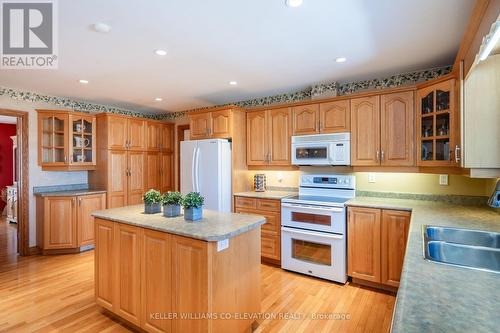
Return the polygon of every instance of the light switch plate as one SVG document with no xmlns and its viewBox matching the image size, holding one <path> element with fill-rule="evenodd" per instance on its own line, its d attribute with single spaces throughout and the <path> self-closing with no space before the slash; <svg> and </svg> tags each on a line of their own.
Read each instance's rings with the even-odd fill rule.
<svg viewBox="0 0 500 333">
<path fill-rule="evenodd" d="M 229 239 L 224 239 L 226 240 L 218 241 L 217 244 L 217 252 L 223 251 L 229 247 Z"/>
<path fill-rule="evenodd" d="M 448 175 L 446 174 L 444 175 L 439 175 L 439 185 L 446 185 L 444 186 L 448 185 Z"/>
<path fill-rule="evenodd" d="M 376 179 L 375 173 L 368 173 L 368 182 L 371 183 L 375 183 Z"/>
</svg>

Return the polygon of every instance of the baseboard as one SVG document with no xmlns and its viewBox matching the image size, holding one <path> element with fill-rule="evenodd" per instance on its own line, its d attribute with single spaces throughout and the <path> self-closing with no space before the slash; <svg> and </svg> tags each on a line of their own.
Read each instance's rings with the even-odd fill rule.
<svg viewBox="0 0 500 333">
<path fill-rule="evenodd" d="M 372 288 L 379 289 L 392 293 L 397 293 L 398 287 L 395 287 L 386 285 L 379 283 L 364 280 L 356 278 L 352 278 L 352 283 Z"/>
<path fill-rule="evenodd" d="M 41 253 L 40 248 L 37 246 L 32 246 L 34 247 L 29 247 L 29 251 L 28 255 L 30 256 L 33 255 L 37 255 Z"/>
</svg>

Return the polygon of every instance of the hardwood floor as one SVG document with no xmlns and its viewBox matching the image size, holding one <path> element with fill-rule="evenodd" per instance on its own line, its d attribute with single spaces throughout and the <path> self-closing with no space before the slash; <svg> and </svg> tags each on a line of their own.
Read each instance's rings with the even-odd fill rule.
<svg viewBox="0 0 500 333">
<path fill-rule="evenodd" d="M 0 258 L 0 332 L 130 332 L 131 328 L 104 314 L 94 301 L 93 267 L 93 251 L 83 253 L 66 255 L 20 257 L 15 254 L 2 252 Z M 345 286 L 284 271 L 275 267 L 262 265 L 262 306 L 263 318 L 258 320 L 258 325 L 254 332 L 388 332 L 395 299 L 393 295 L 350 284 Z M 8 232 L 6 224 L 0 224 L 0 249 L 4 252 Z M 314 314 L 344 315 L 344 319 L 330 320 L 315 320 Z M 288 314 L 290 318 L 279 318 L 279 314 Z"/>
</svg>

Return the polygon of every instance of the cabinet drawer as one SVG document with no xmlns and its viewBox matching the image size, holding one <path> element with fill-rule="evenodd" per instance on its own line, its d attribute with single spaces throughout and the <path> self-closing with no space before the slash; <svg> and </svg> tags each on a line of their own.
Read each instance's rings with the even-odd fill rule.
<svg viewBox="0 0 500 333">
<path fill-rule="evenodd" d="M 280 260 L 281 256 L 280 241 L 280 236 L 278 235 L 270 234 L 263 231 L 261 233 L 261 256 L 267 258 L 276 260 Z"/>
<path fill-rule="evenodd" d="M 258 199 L 257 202 L 257 209 L 260 209 L 269 211 L 280 212 L 281 204 L 282 203 L 278 200 L 266 199 Z"/>
<path fill-rule="evenodd" d="M 258 201 L 254 198 L 240 197 L 236 197 L 235 202 L 235 207 L 242 208 L 248 208 L 255 209 L 256 207 L 256 201 Z"/>
</svg>

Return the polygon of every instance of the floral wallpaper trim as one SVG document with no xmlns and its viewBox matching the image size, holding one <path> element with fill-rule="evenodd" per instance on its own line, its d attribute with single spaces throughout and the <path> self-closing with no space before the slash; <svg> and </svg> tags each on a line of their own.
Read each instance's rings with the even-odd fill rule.
<svg viewBox="0 0 500 333">
<path fill-rule="evenodd" d="M 224 106 L 235 105 L 244 108 L 250 108 L 278 104 L 283 104 L 314 99 L 324 96 L 346 95 L 365 90 L 389 88 L 413 84 L 433 79 L 451 73 L 452 65 L 441 67 L 393 75 L 386 78 L 351 82 L 340 84 L 336 82 L 321 84 L 317 84 L 304 90 L 237 102 L 176 112 L 171 112 L 159 114 L 151 114 L 110 106 L 93 103 L 78 101 L 67 98 L 44 95 L 32 92 L 15 90 L 10 88 L 0 87 L 0 96 L 6 95 L 13 99 L 28 102 L 43 102 L 77 111 L 93 113 L 100 113 L 104 112 L 134 116 L 158 120 L 173 120 L 185 117 L 187 113 L 192 111 L 207 110 Z"/>
<path fill-rule="evenodd" d="M 276 104 L 282 104 L 302 101 L 320 97 L 327 94 L 334 95 L 345 95 L 369 89 L 378 89 L 391 88 L 405 85 L 409 85 L 426 81 L 451 73 L 452 65 L 411 72 L 398 74 L 385 78 L 350 82 L 341 84 L 334 82 L 323 84 L 318 84 L 304 90 L 296 92 L 280 94 L 266 97 L 202 108 L 198 108 L 174 113 L 176 118 L 184 117 L 187 112 L 203 110 L 207 110 L 224 106 L 235 105 L 244 108 L 248 108 L 264 106 Z"/>
</svg>

